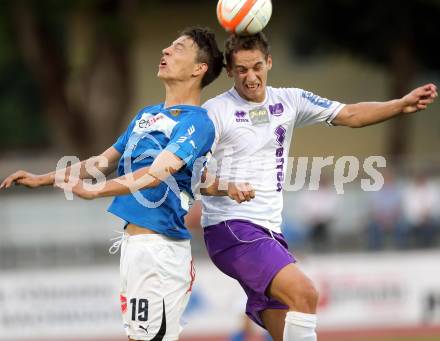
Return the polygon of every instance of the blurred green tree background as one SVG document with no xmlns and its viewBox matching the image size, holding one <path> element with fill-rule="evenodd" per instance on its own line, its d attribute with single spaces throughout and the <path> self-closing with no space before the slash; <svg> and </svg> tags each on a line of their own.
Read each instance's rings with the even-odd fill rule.
<svg viewBox="0 0 440 341">
<path fill-rule="evenodd" d="M 0 6 L 0 152 L 25 149 L 43 150 L 55 145 L 61 149 L 75 152 L 80 157 L 98 153 L 111 144 L 126 122 L 123 115 L 129 111 L 133 98 L 133 66 L 130 61 L 133 51 L 133 41 L 139 32 L 135 27 L 155 11 L 169 12 L 169 19 L 174 20 L 178 14 L 172 9 L 182 1 L 138 0 L 2 0 Z M 347 53 L 355 58 L 379 65 L 390 74 L 391 81 L 389 97 L 403 96 L 413 85 L 415 74 L 426 69 L 439 75 L 440 67 L 434 48 L 440 39 L 440 0 L 381 1 L 319 0 L 284 1 L 278 0 L 273 2 L 276 13 L 292 16 L 285 30 L 286 44 L 291 44 L 290 57 L 308 59 L 338 53 Z M 388 155 L 404 155 L 411 137 L 408 131 L 408 120 L 394 120 L 388 138 Z M 213 2 L 194 0 L 184 4 L 206 12 L 212 26 L 216 26 Z M 153 38 L 158 32 L 145 32 Z M 199 24 L 193 20 L 188 25 Z"/>
</svg>

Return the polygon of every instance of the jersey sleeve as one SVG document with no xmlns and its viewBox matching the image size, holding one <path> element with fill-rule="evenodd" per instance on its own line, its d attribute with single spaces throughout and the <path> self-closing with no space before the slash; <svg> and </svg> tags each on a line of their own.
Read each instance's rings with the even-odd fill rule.
<svg viewBox="0 0 440 341">
<path fill-rule="evenodd" d="M 213 143 L 215 136 L 215 131 L 213 123 L 206 114 L 198 114 L 196 115 L 192 115 L 188 118 L 179 122 L 173 130 L 168 144 L 165 149 L 171 152 L 184 161 L 187 167 L 192 167 L 197 158 L 203 156 L 209 152 Z"/>
<path fill-rule="evenodd" d="M 297 113 L 295 121 L 295 127 L 301 127 L 318 123 L 325 122 L 330 125 L 332 121 L 337 115 L 341 109 L 346 105 L 336 101 L 332 101 L 321 97 L 311 92 L 300 89 L 289 89 L 289 96 L 294 103 L 297 109 Z"/>
</svg>

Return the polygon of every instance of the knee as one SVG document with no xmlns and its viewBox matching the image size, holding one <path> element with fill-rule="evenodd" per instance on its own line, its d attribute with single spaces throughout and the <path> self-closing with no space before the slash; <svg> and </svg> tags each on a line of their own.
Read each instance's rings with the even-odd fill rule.
<svg viewBox="0 0 440 341">
<path fill-rule="evenodd" d="M 304 296 L 307 297 L 307 301 L 308 301 L 310 306 L 313 307 L 314 310 L 316 310 L 318 303 L 319 297 L 319 293 L 317 289 L 314 284 L 310 281 L 309 285 L 306 287 Z"/>
<path fill-rule="evenodd" d="M 315 286 L 311 280 L 308 280 L 303 286 L 301 290 L 300 291 L 301 296 L 304 297 L 304 301 L 305 299 L 307 305 L 310 309 L 315 311 L 317 307 L 319 296 L 318 290 L 317 290 Z"/>
<path fill-rule="evenodd" d="M 316 313 L 318 303 L 319 295 L 318 291 L 311 280 L 306 279 L 299 285 L 295 286 L 295 288 L 292 288 L 287 305 L 289 306 L 289 310 L 292 310 L 307 313 Z"/>
<path fill-rule="evenodd" d="M 306 313 L 316 313 L 319 294 L 312 281 L 300 270 L 295 265 L 291 265 L 286 267 L 281 271 L 280 271 L 272 282 L 269 288 L 269 295 L 288 306 L 289 310 L 291 310 Z"/>
</svg>

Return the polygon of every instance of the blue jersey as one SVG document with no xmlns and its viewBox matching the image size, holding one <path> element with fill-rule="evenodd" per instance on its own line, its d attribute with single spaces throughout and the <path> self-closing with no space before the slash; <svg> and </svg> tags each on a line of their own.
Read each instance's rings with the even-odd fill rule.
<svg viewBox="0 0 440 341">
<path fill-rule="evenodd" d="M 215 135 L 214 125 L 207 115 L 206 110 L 198 106 L 181 105 L 165 108 L 163 103 L 158 105 L 143 108 L 133 120 L 126 131 L 119 138 L 113 146 L 122 154 L 117 171 L 119 177 L 151 165 L 158 154 L 163 150 L 168 150 L 177 156 L 185 162 L 185 166 L 156 187 L 142 190 L 126 195 L 116 196 L 108 210 L 127 222 L 148 228 L 171 238 L 184 239 L 190 239 L 190 234 L 184 225 L 184 219 L 189 207 L 189 203 L 193 198 L 191 187 L 192 172 L 200 172 L 203 161 L 202 157 L 210 151 Z"/>
</svg>

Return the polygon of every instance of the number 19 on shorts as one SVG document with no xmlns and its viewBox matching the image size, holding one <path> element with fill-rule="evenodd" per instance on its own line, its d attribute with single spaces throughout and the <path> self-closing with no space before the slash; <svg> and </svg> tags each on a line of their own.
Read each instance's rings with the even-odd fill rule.
<svg viewBox="0 0 440 341">
<path fill-rule="evenodd" d="M 130 298 L 131 312 L 131 320 L 135 321 L 137 320 L 143 322 L 147 321 L 148 319 L 148 300 L 146 299 L 140 299 L 132 298 L 131 300 Z"/>
</svg>

